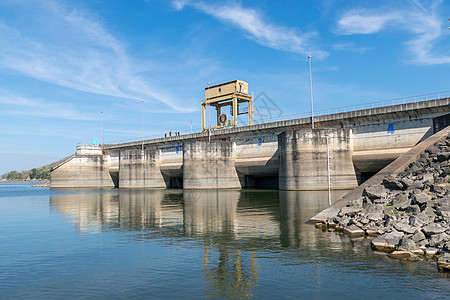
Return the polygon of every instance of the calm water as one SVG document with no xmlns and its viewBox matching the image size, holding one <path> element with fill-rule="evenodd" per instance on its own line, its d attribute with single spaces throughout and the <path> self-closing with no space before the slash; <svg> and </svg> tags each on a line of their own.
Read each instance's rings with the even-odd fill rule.
<svg viewBox="0 0 450 300">
<path fill-rule="evenodd" d="M 448 299 L 450 295 L 449 275 L 437 272 L 435 266 L 427 263 L 401 263 L 372 252 L 367 239 L 351 240 L 342 235 L 320 231 L 303 222 L 327 206 L 327 194 L 320 192 L 296 192 L 249 190 L 242 191 L 134 190 L 53 190 L 21 184 L 0 184 L 0 299 L 94 299 L 217 298 L 312 299 L 352 298 L 423 299 Z M 338 198 L 343 192 L 332 196 Z"/>
</svg>

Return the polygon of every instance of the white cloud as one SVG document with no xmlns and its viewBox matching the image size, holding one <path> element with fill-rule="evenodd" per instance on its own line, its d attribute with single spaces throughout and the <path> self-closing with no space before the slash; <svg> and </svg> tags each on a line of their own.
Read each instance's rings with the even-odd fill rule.
<svg viewBox="0 0 450 300">
<path fill-rule="evenodd" d="M 395 29 L 408 32 L 413 37 L 405 43 L 413 56 L 413 62 L 420 64 L 437 64 L 450 63 L 450 57 L 447 48 L 445 52 L 435 47 L 444 34 L 442 29 L 447 27 L 441 23 L 445 18 L 441 16 L 442 6 L 442 1 L 434 1 L 427 8 L 418 1 L 412 1 L 409 6 L 401 9 L 395 9 L 390 11 L 386 8 L 382 10 L 362 9 L 353 9 L 343 15 L 337 22 L 337 33 L 345 35 L 362 34 L 375 34 L 387 29 Z"/>
<path fill-rule="evenodd" d="M 72 120 L 97 120 L 99 116 L 95 116 L 89 113 L 83 112 L 72 105 L 65 103 L 62 101 L 57 102 L 36 98 L 31 98 L 25 97 L 0 89 L 0 103 L 2 107 L 0 111 L 0 115 L 4 115 L 9 116 L 14 115 L 38 117 Z"/>
<path fill-rule="evenodd" d="M 75 9 L 69 10 L 55 2 L 45 1 L 45 4 L 37 1 L 39 11 L 34 11 L 30 14 L 30 21 L 34 26 L 30 28 L 18 28 L 0 22 L 0 44 L 9 46 L 0 48 L 0 67 L 7 68 L 46 82 L 75 90 L 104 95 L 135 100 L 141 99 L 162 105 L 176 111 L 191 111 L 191 108 L 183 108 L 172 95 L 153 84 L 147 80 L 136 71 L 141 68 L 129 56 L 125 45 L 108 32 L 104 25 L 86 12 L 81 12 Z M 26 7 L 19 8 L 30 9 Z"/>
<path fill-rule="evenodd" d="M 339 33 L 344 35 L 361 34 L 369 34 L 378 33 L 386 27 L 388 23 L 399 20 L 403 17 L 401 12 L 397 12 L 385 13 L 381 12 L 378 14 L 368 10 L 358 9 L 353 9 L 345 14 L 338 22 L 338 29 Z"/>
<path fill-rule="evenodd" d="M 243 30 L 248 38 L 264 46 L 277 50 L 285 51 L 303 54 L 309 54 L 314 55 L 316 59 L 325 58 L 328 54 L 327 52 L 317 49 L 310 45 L 310 39 L 315 34 L 309 34 L 299 33 L 297 29 L 272 24 L 265 22 L 261 13 L 253 9 L 243 7 L 239 4 L 222 5 L 217 6 L 200 2 L 186 1 L 180 0 L 176 0 L 171 3 L 176 9 L 181 10 L 186 6 L 190 6 L 216 18 L 222 21 L 227 22 Z"/>
</svg>

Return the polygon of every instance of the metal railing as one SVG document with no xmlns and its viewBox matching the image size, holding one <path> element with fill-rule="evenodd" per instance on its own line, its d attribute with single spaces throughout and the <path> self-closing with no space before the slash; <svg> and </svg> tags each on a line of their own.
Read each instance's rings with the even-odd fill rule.
<svg viewBox="0 0 450 300">
<path fill-rule="evenodd" d="M 339 113 L 343 113 L 360 110 L 390 106 L 402 104 L 413 103 L 450 97 L 450 91 L 443 91 L 445 92 L 440 92 L 407 97 L 397 98 L 368 103 L 352 105 L 334 108 L 320 110 L 314 111 L 314 117 L 333 114 Z M 262 118 L 259 120 L 254 120 L 253 123 L 258 124 L 295 119 L 311 117 L 311 112 L 304 112 L 304 113 L 285 115 L 269 118 Z"/>
</svg>

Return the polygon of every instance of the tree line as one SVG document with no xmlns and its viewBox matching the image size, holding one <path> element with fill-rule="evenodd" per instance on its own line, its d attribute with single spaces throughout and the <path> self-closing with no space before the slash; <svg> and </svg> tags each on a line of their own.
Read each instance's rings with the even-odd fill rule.
<svg viewBox="0 0 450 300">
<path fill-rule="evenodd" d="M 50 172 L 52 168 L 64 160 L 65 160 L 69 157 L 67 157 L 60 160 L 44 166 L 42 167 L 34 168 L 30 170 L 20 171 L 21 172 L 15 171 L 16 170 L 3 174 L 1 178 L 4 179 L 16 181 L 31 179 L 44 180 L 49 180 L 50 178 Z"/>
</svg>

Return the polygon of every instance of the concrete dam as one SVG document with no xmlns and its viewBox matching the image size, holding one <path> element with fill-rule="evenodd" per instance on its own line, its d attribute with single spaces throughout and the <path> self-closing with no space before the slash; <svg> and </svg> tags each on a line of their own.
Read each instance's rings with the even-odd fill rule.
<svg viewBox="0 0 450 300">
<path fill-rule="evenodd" d="M 327 190 L 329 182 L 332 190 L 354 188 L 420 142 L 450 124 L 450 97 L 384 106 L 314 116 L 315 129 L 311 129 L 311 117 L 260 124 L 214 130 L 210 132 L 210 142 L 207 131 L 155 139 L 100 146 L 77 146 L 77 152 L 51 170 L 51 187 L 58 188 L 159 188 L 216 189 L 265 188 L 287 190 Z"/>
</svg>

